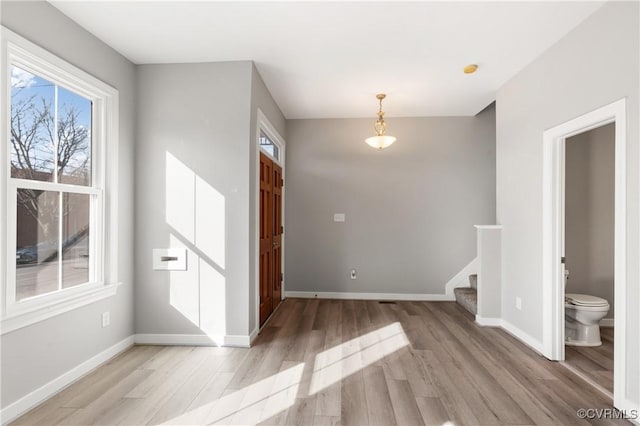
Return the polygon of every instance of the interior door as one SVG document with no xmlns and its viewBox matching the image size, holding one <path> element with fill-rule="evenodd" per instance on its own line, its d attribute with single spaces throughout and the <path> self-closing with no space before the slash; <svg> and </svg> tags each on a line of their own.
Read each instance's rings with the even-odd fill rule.
<svg viewBox="0 0 640 426">
<path fill-rule="evenodd" d="M 282 173 L 282 168 L 276 164 L 267 156 L 261 152 L 260 157 L 260 249 L 260 324 L 262 325 L 281 301 L 282 291 L 282 188 L 283 184 Z"/>
</svg>

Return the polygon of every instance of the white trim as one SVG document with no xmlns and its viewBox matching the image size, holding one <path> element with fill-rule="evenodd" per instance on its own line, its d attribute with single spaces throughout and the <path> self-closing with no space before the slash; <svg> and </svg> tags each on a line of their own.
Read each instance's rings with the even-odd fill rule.
<svg viewBox="0 0 640 426">
<path fill-rule="evenodd" d="M 228 347 L 232 347 L 249 348 L 251 343 L 251 336 L 239 335 L 227 335 L 223 337 L 223 342 L 222 346 Z"/>
<path fill-rule="evenodd" d="M 84 289 L 72 297 L 67 297 L 56 302 L 43 305 L 39 305 L 27 311 L 19 312 L 3 317 L 1 321 L 1 334 L 3 335 L 27 326 L 81 307 L 98 301 L 116 294 L 118 286 L 122 283 L 94 286 L 88 289 Z"/>
<path fill-rule="evenodd" d="M 249 334 L 250 345 L 253 344 L 253 343 L 255 339 L 259 334 L 260 329 L 256 326 L 253 331 Z"/>
<path fill-rule="evenodd" d="M 40 190 L 47 191 L 62 192 L 87 195 L 100 195 L 102 191 L 101 189 L 90 186 L 82 186 L 49 182 L 41 181 L 37 181 L 22 179 L 11 178 L 9 184 L 14 187 L 19 188 Z"/>
<path fill-rule="evenodd" d="M 476 315 L 475 319 L 477 324 L 484 327 L 499 327 L 538 353 L 543 354 L 543 346 L 542 342 L 532 337 L 532 336 L 518 328 L 506 320 L 499 318 L 486 318 Z"/>
<path fill-rule="evenodd" d="M 135 334 L 134 339 L 135 343 L 143 345 L 184 346 L 214 346 L 237 347 L 250 348 L 251 336 L 237 335 L 226 335 L 222 336 L 204 335 L 182 334 Z"/>
<path fill-rule="evenodd" d="M 477 229 L 501 229 L 504 227 L 501 225 L 475 225 L 473 226 Z"/>
<path fill-rule="evenodd" d="M 478 315 L 476 315 L 475 318 L 476 324 L 477 322 L 480 326 L 487 327 L 502 327 L 502 319 L 500 318 L 485 318 Z"/>
<path fill-rule="evenodd" d="M 541 341 L 532 337 L 532 336 L 518 328 L 509 322 L 503 319 L 501 325 L 502 329 L 503 329 L 516 338 L 524 343 L 532 349 L 542 355 L 544 347 Z"/>
<path fill-rule="evenodd" d="M 610 123 L 615 122 L 615 249 L 614 284 L 615 288 L 614 351 L 614 405 L 618 406 L 618 402 L 627 399 L 627 384 L 626 321 L 626 299 L 628 282 L 626 278 L 627 255 L 626 238 L 628 227 L 626 204 L 627 190 L 626 155 L 627 139 L 626 98 L 617 101 L 545 131 L 543 135 L 543 195 L 542 274 L 543 296 L 542 304 L 543 314 L 543 355 L 552 360 L 564 360 L 564 268 L 559 259 L 564 255 L 564 143 L 567 138 Z"/>
<path fill-rule="evenodd" d="M 454 288 L 470 287 L 469 275 L 477 274 L 478 270 L 478 258 L 476 257 L 460 271 L 445 284 L 445 295 L 451 298 L 450 300 L 455 300 Z"/>
<path fill-rule="evenodd" d="M 194 346 L 220 346 L 223 340 L 221 336 L 198 335 L 180 334 L 135 334 L 135 343 L 142 345 L 162 345 L 173 346 L 177 345 Z"/>
<path fill-rule="evenodd" d="M 256 141 L 258 149 L 278 165 L 284 168 L 285 160 L 285 151 L 286 145 L 284 139 L 274 127 L 260 108 L 257 108 L 257 119 L 256 126 L 257 130 Z M 260 136 L 262 130 L 272 143 L 278 147 L 278 158 L 274 157 L 259 144 Z"/>
<path fill-rule="evenodd" d="M 368 293 L 346 292 L 318 292 L 296 291 L 287 291 L 285 294 L 287 298 L 308 298 L 329 299 L 352 300 L 386 300 L 409 301 L 455 301 L 454 295 L 440 294 L 426 294 L 392 293 Z"/>
<path fill-rule="evenodd" d="M 0 144 L 0 283 L 6 282 L 7 261 L 8 253 L 12 253 L 15 248 L 7 252 L 8 247 L 3 242 L 8 241 L 8 233 L 7 224 L 9 219 L 7 215 L 11 209 L 7 206 L 8 197 L 7 194 L 7 183 L 10 173 L 9 167 L 5 167 L 9 163 L 10 153 L 10 148 L 6 134 L 0 131 L 0 138 L 2 138 Z M 11 108 L 10 89 L 10 79 L 8 66 L 4 64 L 4 60 L 7 56 L 7 45 L 5 41 L 5 28 L 0 25 L 0 58 L 3 58 L 0 70 L 0 129 L 9 129 L 10 125 L 9 112 Z M 0 317 L 4 316 L 5 312 L 5 301 L 6 295 L 3 286 L 0 284 Z"/>
<path fill-rule="evenodd" d="M 254 214 L 254 227 L 255 231 L 254 240 L 255 245 L 254 249 L 255 291 L 255 313 L 256 329 L 260 329 L 260 242 L 259 238 L 260 222 L 260 153 L 264 152 L 259 145 L 260 131 L 264 131 L 269 137 L 279 148 L 279 159 L 277 160 L 266 153 L 277 164 L 282 168 L 282 177 L 286 184 L 286 170 L 285 165 L 286 155 L 286 142 L 271 123 L 261 109 L 257 107 L 256 120 L 256 131 L 254 143 L 256 148 L 255 161 L 255 167 Z M 282 225 L 284 230 L 282 235 L 281 244 L 282 255 L 281 258 L 281 269 L 283 276 L 281 287 L 281 300 L 284 300 L 285 294 L 286 277 L 284 273 L 285 259 L 285 241 L 286 237 L 285 214 L 285 200 L 286 186 L 282 187 Z"/>
<path fill-rule="evenodd" d="M 119 177 L 120 173 L 119 168 L 119 93 L 115 88 L 113 93 L 107 97 L 103 111 L 106 115 L 103 120 L 105 134 L 104 140 L 113 142 L 107 147 L 103 146 L 102 160 L 104 173 L 103 198 L 103 211 L 105 215 L 101 223 L 107 228 L 102 231 L 105 238 L 103 250 L 104 261 L 101 265 L 106 268 L 102 271 L 105 283 L 114 283 L 119 282 L 119 218 L 118 211 Z"/>
<path fill-rule="evenodd" d="M 610 328 L 614 327 L 614 318 L 605 318 L 599 321 L 601 322 L 599 323 L 600 327 L 603 327 Z"/>
<path fill-rule="evenodd" d="M 40 403 L 56 394 L 106 362 L 129 348 L 134 344 L 134 336 L 130 336 L 94 356 L 56 378 L 4 408 L 0 412 L 0 417 L 2 424 L 7 424 Z"/>
</svg>

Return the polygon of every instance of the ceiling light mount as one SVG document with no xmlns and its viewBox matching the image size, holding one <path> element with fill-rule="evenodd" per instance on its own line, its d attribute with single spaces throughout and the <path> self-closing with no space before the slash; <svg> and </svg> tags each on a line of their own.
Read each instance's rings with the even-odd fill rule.
<svg viewBox="0 0 640 426">
<path fill-rule="evenodd" d="M 386 129 L 386 123 L 384 120 L 384 113 L 382 109 L 382 101 L 387 95 L 383 93 L 375 95 L 379 102 L 379 110 L 377 114 L 378 118 L 374 124 L 374 129 L 376 132 L 376 136 L 370 137 L 364 140 L 366 143 L 372 147 L 381 150 L 388 147 L 396 141 L 395 137 L 389 135 L 385 135 Z"/>
<path fill-rule="evenodd" d="M 463 72 L 466 74 L 471 74 L 476 72 L 478 68 L 478 65 L 476 64 L 469 64 L 463 68 Z"/>
</svg>

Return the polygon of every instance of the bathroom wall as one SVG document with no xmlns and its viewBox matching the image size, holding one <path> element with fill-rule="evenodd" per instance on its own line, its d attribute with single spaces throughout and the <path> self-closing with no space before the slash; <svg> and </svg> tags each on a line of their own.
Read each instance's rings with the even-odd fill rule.
<svg viewBox="0 0 640 426">
<path fill-rule="evenodd" d="M 566 266 L 571 273 L 565 290 L 569 293 L 580 293 L 601 297 L 609 301 L 611 308 L 606 318 L 613 318 L 614 302 L 614 170 L 615 127 L 613 123 L 575 136 L 566 140 L 566 244 L 565 248 Z"/>
<path fill-rule="evenodd" d="M 496 136 L 497 222 L 503 226 L 502 241 L 503 267 L 502 320 L 532 345 L 541 345 L 543 330 L 542 242 L 543 204 L 543 132 L 548 129 L 625 97 L 627 118 L 626 169 L 626 209 L 627 225 L 625 233 L 627 250 L 625 315 L 626 333 L 620 337 L 626 341 L 626 362 L 627 388 L 616 400 L 624 402 L 624 407 L 640 407 L 640 311 L 637 304 L 640 299 L 640 109 L 639 85 L 640 65 L 639 2 L 608 2 L 534 61 L 498 90 L 496 102 Z"/>
</svg>

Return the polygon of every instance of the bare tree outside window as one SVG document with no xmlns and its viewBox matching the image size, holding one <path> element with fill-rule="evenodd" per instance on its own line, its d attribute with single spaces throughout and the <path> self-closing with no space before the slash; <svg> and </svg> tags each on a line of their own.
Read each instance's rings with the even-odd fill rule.
<svg viewBox="0 0 640 426">
<path fill-rule="evenodd" d="M 13 65 L 11 79 L 11 154 L 10 158 L 11 178 L 83 186 L 91 186 L 91 101 Z M 42 266 L 39 271 L 27 273 L 18 269 L 18 294 L 22 289 L 23 297 L 54 291 L 71 283 L 85 283 L 86 268 L 77 267 L 87 263 L 90 201 L 88 197 L 40 189 L 20 188 L 17 192 L 17 226 L 16 263 L 23 266 Z M 54 265 L 63 261 L 64 283 Z M 85 269 L 79 276 L 74 269 Z M 78 253 L 75 258 L 68 253 Z"/>
</svg>

